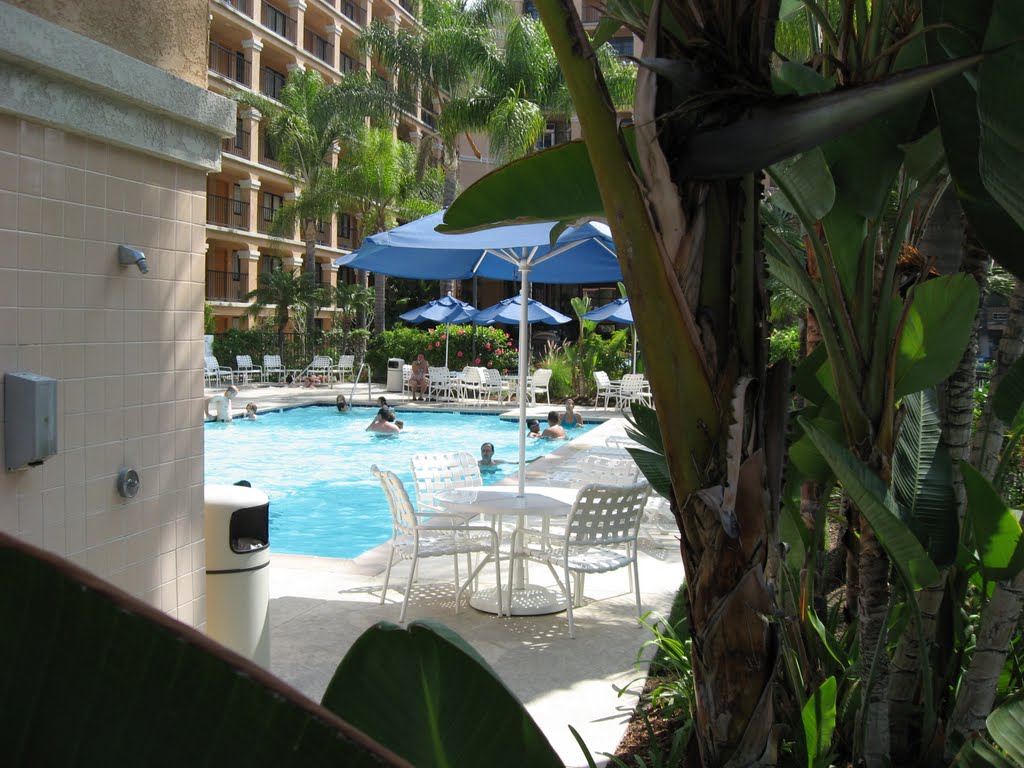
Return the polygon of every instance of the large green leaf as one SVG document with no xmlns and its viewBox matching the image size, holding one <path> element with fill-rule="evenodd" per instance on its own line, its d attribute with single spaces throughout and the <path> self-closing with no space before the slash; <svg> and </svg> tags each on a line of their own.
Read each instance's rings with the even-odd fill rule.
<svg viewBox="0 0 1024 768">
<path fill-rule="evenodd" d="M 829 676 L 807 701 L 800 712 L 803 725 L 807 751 L 809 768 L 824 764 L 831 745 L 836 716 L 836 696 L 837 686 L 835 678 Z"/>
<path fill-rule="evenodd" d="M 310 701 L 262 669 L 192 629 L 63 560 L 0 533 L 0 639 L 0 740 L 6 765 L 153 765 L 358 766 L 402 765 L 406 763 L 327 710 Z"/>
<path fill-rule="evenodd" d="M 792 468 L 800 472 L 802 477 L 820 483 L 830 480 L 834 475 L 829 464 L 819 451 L 810 436 L 801 432 L 798 421 L 788 453 Z M 843 430 L 838 405 L 831 401 L 823 408 L 806 409 L 800 418 L 813 422 L 817 428 L 833 437 L 837 441 L 843 440 Z"/>
<path fill-rule="evenodd" d="M 862 266 L 860 262 L 867 233 L 867 217 L 857 212 L 846 189 L 841 187 L 836 179 L 837 188 L 839 195 L 826 216 L 822 220 L 829 250 L 836 267 L 844 297 L 852 304 Z M 871 162 L 869 158 L 861 158 L 866 165 Z"/>
<path fill-rule="evenodd" d="M 814 148 L 794 158 L 787 159 L 768 168 L 770 177 L 777 179 L 782 178 L 786 184 L 786 188 L 796 199 L 792 202 L 780 193 L 773 195 L 771 201 L 789 212 L 796 213 L 793 202 L 817 221 L 825 216 L 835 203 L 836 189 L 824 155 L 820 149 Z"/>
<path fill-rule="evenodd" d="M 986 721 L 987 728 L 993 740 L 1020 766 L 1024 766 L 1024 696 L 1018 694 L 1005 702 L 989 715 Z"/>
<path fill-rule="evenodd" d="M 966 217 L 974 232 L 994 258 L 1004 267 L 1019 277 L 1024 277 L 1024 229 L 994 200 L 983 182 L 979 167 L 981 129 L 976 90 L 966 75 L 945 81 L 932 92 L 949 168 Z M 924 0 L 922 7 L 926 26 L 940 28 L 938 34 L 929 36 L 927 47 L 929 62 L 938 62 L 977 51 L 987 34 L 993 6 L 992 0 Z M 1002 96 L 1012 99 L 1018 88 L 1012 90 Z"/>
<path fill-rule="evenodd" d="M 636 463 L 641 473 L 656 493 L 666 498 L 671 498 L 672 490 L 671 480 L 665 455 L 631 447 L 626 450 Z"/>
<path fill-rule="evenodd" d="M 1014 362 L 999 383 L 993 398 L 993 410 L 996 416 L 1005 424 L 1014 424 L 1024 402 L 1024 356 Z"/>
<path fill-rule="evenodd" d="M 915 536 L 899 517 L 893 497 L 880 478 L 859 460 L 843 445 L 802 417 L 799 421 L 818 449 L 826 459 L 853 502 L 871 526 L 894 566 L 900 574 L 908 590 L 915 590 L 938 581 L 938 571 Z"/>
<path fill-rule="evenodd" d="M 830 398 L 829 388 L 822 383 L 820 372 L 824 370 L 831 370 L 824 344 L 820 344 L 802 360 L 793 373 L 792 381 L 795 392 L 812 403 L 822 405 Z M 834 385 L 830 389 L 834 394 Z"/>
<path fill-rule="evenodd" d="M 952 463 L 948 451 L 941 443 L 942 425 L 935 391 L 930 389 L 908 395 L 902 401 L 904 416 L 894 450 L 892 473 L 894 497 L 907 523 L 924 546 L 933 562 L 940 567 L 948 566 L 955 561 L 959 536 L 952 484 Z"/>
<path fill-rule="evenodd" d="M 1020 184 L 1024 169 L 1024 106 L 1020 98 L 1024 65 L 1024 17 L 1019 0 L 995 0 L 984 47 L 988 50 L 1006 46 L 989 57 L 978 70 L 978 114 L 980 122 L 980 138 L 979 168 L 984 186 L 994 199 L 1020 227 L 1024 227 L 1024 193 Z"/>
<path fill-rule="evenodd" d="M 476 765 L 541 768 L 564 765 L 521 703 L 472 647 L 440 623 L 412 621 L 406 629 L 384 621 L 367 630 L 349 649 L 324 694 L 323 704 L 387 745 L 414 765 L 447 768 Z"/>
<path fill-rule="evenodd" d="M 896 398 L 937 385 L 955 370 L 970 338 L 978 303 L 978 289 L 974 279 L 964 273 L 936 278 L 914 287 L 909 295 L 910 307 L 898 343 L 895 374 L 895 394 Z M 891 314 L 894 330 L 902 307 L 902 300 L 893 299 Z"/>
<path fill-rule="evenodd" d="M 961 461 L 960 466 L 964 479 L 968 502 L 968 519 L 974 533 L 974 544 L 980 560 L 982 573 L 990 580 L 1003 580 L 1015 577 L 1024 565 L 1024 541 L 1021 534 L 1021 526 L 1016 517 L 992 486 L 977 470 L 965 461 Z"/>
</svg>

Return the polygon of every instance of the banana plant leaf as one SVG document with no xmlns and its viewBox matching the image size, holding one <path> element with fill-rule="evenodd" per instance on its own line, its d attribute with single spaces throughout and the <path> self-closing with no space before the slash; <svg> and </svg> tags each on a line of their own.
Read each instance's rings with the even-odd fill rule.
<svg viewBox="0 0 1024 768">
<path fill-rule="evenodd" d="M 1024 543 L 1021 526 L 1016 517 L 992 486 L 977 470 L 965 461 L 961 461 L 960 466 L 964 479 L 968 502 L 968 519 L 974 533 L 974 544 L 980 560 L 981 572 L 988 580 L 1001 580 L 1014 578 L 1024 566 Z"/>
<path fill-rule="evenodd" d="M 895 394 L 897 398 L 938 385 L 957 367 L 972 333 L 978 302 L 977 282 L 968 275 L 959 274 L 935 278 L 914 287 L 910 294 L 910 308 L 898 342 L 895 376 Z M 891 328 L 895 329 L 903 307 L 903 299 L 893 298 L 890 312 Z"/>
<path fill-rule="evenodd" d="M 435 622 L 415 621 L 406 628 L 384 621 L 367 630 L 349 649 L 324 694 L 323 704 L 372 736 L 385 742 L 396 752 L 415 766 L 467 766 L 560 768 L 564 765 L 521 703 L 477 652 L 456 634 Z"/>
<path fill-rule="evenodd" d="M 959 539 L 959 528 L 956 517 L 952 484 L 952 461 L 946 448 L 941 442 L 942 428 L 937 399 L 933 389 L 907 395 L 902 402 L 904 416 L 895 447 L 892 466 L 893 494 L 904 520 L 922 543 L 934 563 L 940 567 L 948 566 L 955 561 Z"/>
<path fill-rule="evenodd" d="M 411 765 L 327 709 L 319 706 L 261 668 L 196 631 L 119 590 L 73 564 L 0 533 L 0 655 L 0 737 L 5 765 L 240 765 L 279 768 L 283 766 L 407 766 Z M 392 681 L 375 678 L 383 688 Z"/>
<path fill-rule="evenodd" d="M 913 591 L 938 581 L 939 572 L 914 534 L 899 517 L 893 497 L 880 478 L 858 459 L 843 445 L 806 419 L 797 419 L 832 468 L 836 477 L 843 486 L 858 509 L 868 521 L 908 590 Z"/>
<path fill-rule="evenodd" d="M 994 742 L 998 745 L 1020 766 L 1024 766 L 1024 696 L 1019 694 L 1001 705 L 989 715 L 986 721 L 987 728 Z"/>
<path fill-rule="evenodd" d="M 828 765 L 827 759 L 831 744 L 836 718 L 836 695 L 837 689 L 836 678 L 829 676 L 807 701 L 801 712 L 807 755 L 807 768 L 816 768 L 817 766 Z"/>
</svg>

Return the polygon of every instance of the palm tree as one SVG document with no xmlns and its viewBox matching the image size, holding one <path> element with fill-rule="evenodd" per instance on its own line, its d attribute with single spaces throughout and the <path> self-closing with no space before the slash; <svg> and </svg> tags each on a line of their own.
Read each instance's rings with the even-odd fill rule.
<svg viewBox="0 0 1024 768">
<path fill-rule="evenodd" d="M 374 294 L 373 290 L 356 283 L 340 283 L 335 287 L 334 298 L 334 304 L 340 316 L 342 330 L 346 340 L 352 328 L 352 324 L 360 314 L 366 315 L 374 308 Z"/>
<path fill-rule="evenodd" d="M 418 172 L 415 147 L 396 138 L 393 131 L 374 128 L 362 128 L 349 151 L 339 158 L 336 179 L 341 197 L 346 207 L 357 212 L 363 223 L 363 232 L 368 235 L 384 231 L 396 225 L 399 220 L 414 220 L 440 209 L 445 174 L 436 168 Z M 375 325 L 377 332 L 385 330 L 386 277 L 378 272 L 375 276 L 374 289 L 376 301 Z"/>
<path fill-rule="evenodd" d="M 414 31 L 394 27 L 378 19 L 373 20 L 356 40 L 359 49 L 370 54 L 397 77 L 398 93 L 421 94 L 424 101 L 435 113 L 443 114 L 450 99 L 466 90 L 480 72 L 494 57 L 496 48 L 495 31 L 514 14 L 509 0 L 487 0 L 471 3 L 467 0 L 423 0 L 421 19 L 422 28 Z M 458 156 L 457 140 L 460 130 L 442 134 L 441 165 L 445 172 L 444 204 L 449 205 L 454 199 L 457 188 Z"/>
<path fill-rule="evenodd" d="M 280 207 L 274 214 L 271 231 L 274 236 L 293 237 L 297 223 L 305 246 L 303 270 L 311 282 L 315 280 L 315 254 L 318 224 L 329 219 L 338 208 L 342 197 L 331 161 L 332 155 L 349 147 L 368 116 L 384 118 L 394 114 L 395 100 L 387 87 L 364 73 L 348 73 L 338 83 L 328 84 L 317 71 L 295 69 L 289 75 L 278 102 L 250 92 L 239 92 L 233 95 L 239 103 L 258 111 L 263 117 L 267 138 L 275 149 L 283 170 L 290 176 L 298 191 L 297 196 Z M 311 306 L 307 312 L 305 325 L 307 332 L 313 331 L 316 306 Z"/>
<path fill-rule="evenodd" d="M 253 303 L 248 311 L 254 317 L 258 317 L 265 308 L 274 307 L 273 320 L 277 328 L 278 344 L 278 353 L 284 360 L 285 350 L 285 331 L 290 319 L 290 313 L 293 308 L 301 310 L 313 310 L 325 301 L 324 291 L 316 285 L 312 277 L 305 273 L 297 276 L 292 272 L 280 268 L 258 274 L 256 289 L 246 294 L 245 299 Z"/>
</svg>

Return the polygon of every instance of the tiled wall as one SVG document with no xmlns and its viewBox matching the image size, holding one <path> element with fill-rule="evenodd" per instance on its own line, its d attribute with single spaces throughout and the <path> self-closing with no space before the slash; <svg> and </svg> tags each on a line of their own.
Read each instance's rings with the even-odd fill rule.
<svg viewBox="0 0 1024 768">
<path fill-rule="evenodd" d="M 197 626 L 205 625 L 202 511 L 202 314 L 205 272 L 205 172 L 0 114 L 0 371 L 26 370 L 58 379 L 58 454 L 36 468 L 0 474 L 0 529 L 66 557 L 181 620 Z M 142 481 L 138 496 L 128 501 L 118 496 L 114 481 L 121 466 L 135 467 Z M 145 251 L 150 273 L 118 265 L 117 244 L 122 242 Z"/>
</svg>

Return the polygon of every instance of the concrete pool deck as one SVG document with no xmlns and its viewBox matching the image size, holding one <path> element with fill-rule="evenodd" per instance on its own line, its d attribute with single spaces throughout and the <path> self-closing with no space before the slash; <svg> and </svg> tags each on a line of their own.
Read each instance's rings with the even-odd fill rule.
<svg viewBox="0 0 1024 768">
<path fill-rule="evenodd" d="M 450 559 L 421 560 L 418 581 L 413 587 L 407 619 L 436 619 L 458 633 L 482 655 L 511 690 L 523 702 L 567 766 L 586 766 L 586 759 L 567 726 L 574 726 L 601 765 L 600 753 L 613 752 L 623 735 L 637 697 L 617 694 L 619 688 L 639 689 L 638 653 L 651 634 L 637 623 L 634 600 L 625 570 L 587 578 L 584 606 L 574 612 L 578 638 L 570 640 L 565 612 L 545 616 L 500 618 L 463 606 L 456 615 Z M 339 662 L 358 635 L 379 621 L 397 622 L 409 562 L 395 564 L 385 605 L 379 605 L 387 554 L 386 544 L 351 560 L 276 554 L 271 555 L 271 672 L 318 702 Z M 683 576 L 677 540 L 672 536 L 642 534 L 639 558 L 641 595 L 644 609 L 667 614 Z M 606 421 L 529 466 L 526 482 L 541 483 L 580 452 L 604 448 L 608 437 L 623 436 L 623 420 L 614 410 L 579 408 L 586 421 Z M 330 403 L 342 389 L 326 388 L 245 387 L 234 402 L 238 411 L 251 400 L 263 411 L 299 404 Z M 355 405 L 371 404 L 380 393 L 401 410 L 452 410 L 452 404 L 413 403 L 376 385 L 367 396 L 364 384 Z M 546 569 L 534 564 L 530 581 L 554 585 Z M 529 409 L 531 416 L 557 407 L 543 404 Z M 486 583 L 493 581 L 493 568 L 485 568 L 480 577 Z M 482 410 L 512 416 L 514 412 L 505 407 Z"/>
</svg>

